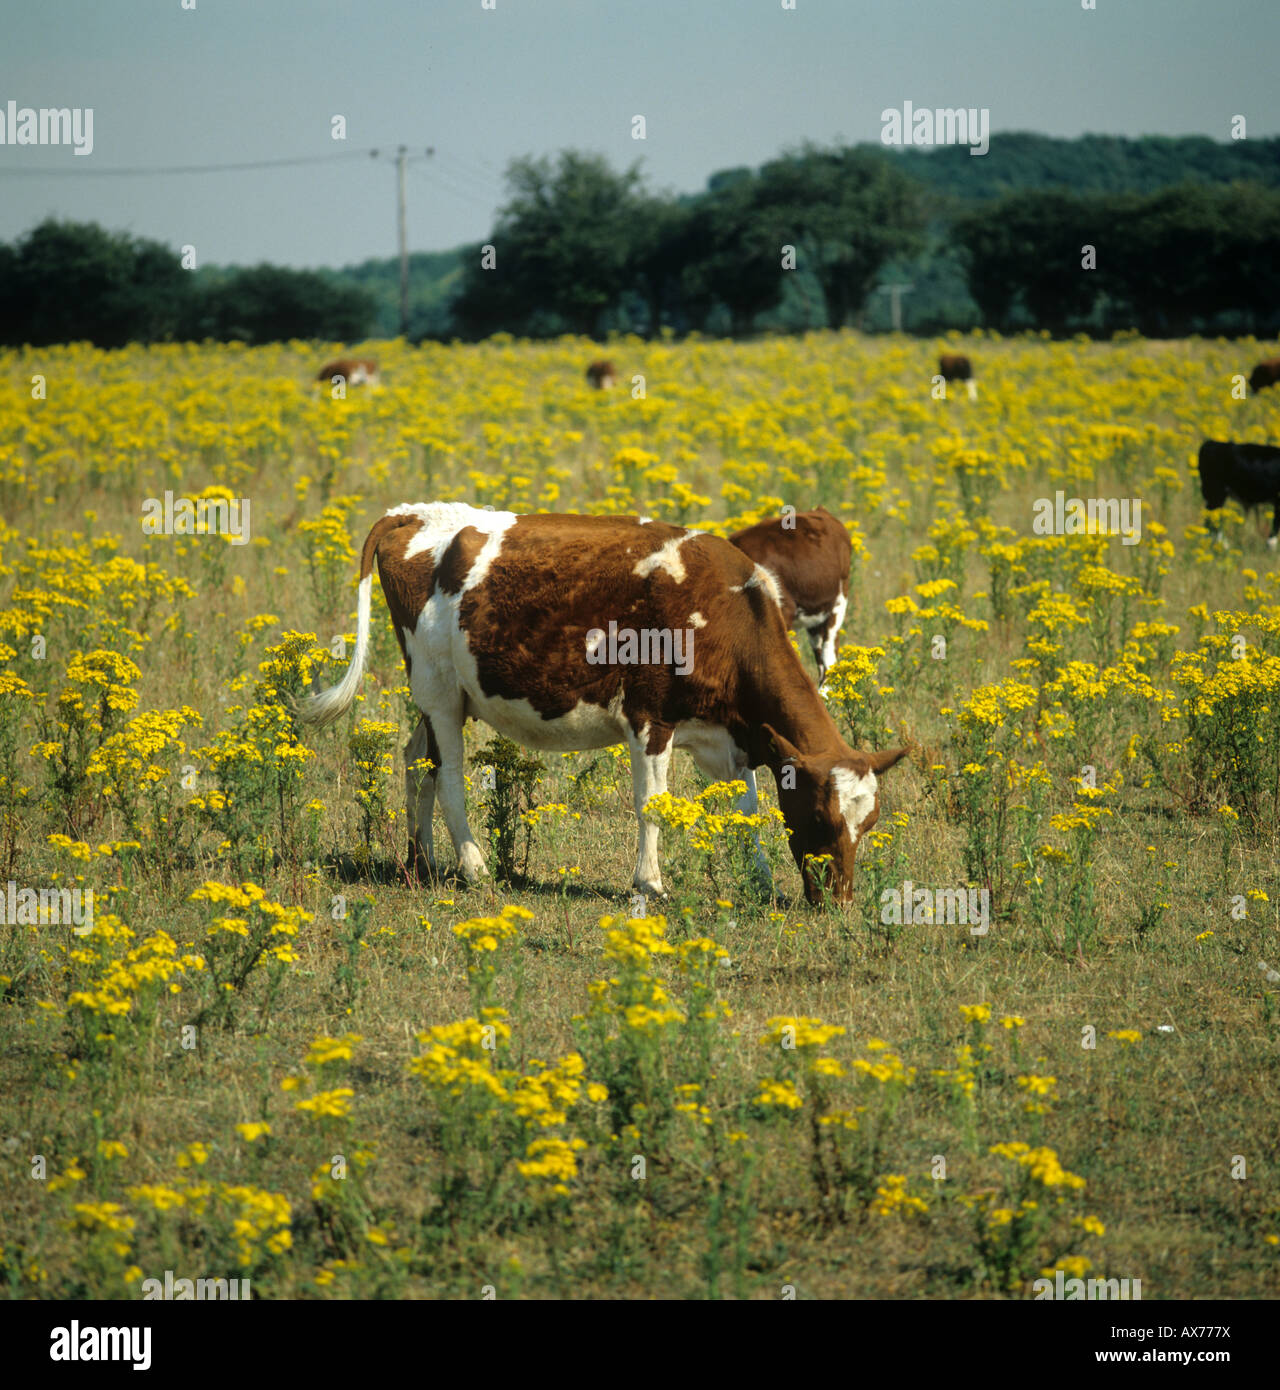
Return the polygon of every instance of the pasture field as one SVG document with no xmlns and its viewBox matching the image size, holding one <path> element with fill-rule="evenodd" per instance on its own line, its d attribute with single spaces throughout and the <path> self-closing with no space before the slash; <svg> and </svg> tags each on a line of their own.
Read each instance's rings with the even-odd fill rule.
<svg viewBox="0 0 1280 1390">
<path fill-rule="evenodd" d="M 139 1298 L 148 1278 L 249 1278 L 255 1298 L 442 1297 L 1030 1298 L 1043 1271 L 1141 1281 L 1142 1298 L 1265 1298 L 1280 1293 L 1279 985 L 1280 875 L 1280 571 L 1253 523 L 1229 506 L 1218 547 L 1201 512 L 1194 456 L 1203 437 L 1280 441 L 1280 390 L 1233 399 L 1232 376 L 1278 348 L 1259 343 L 956 339 L 976 365 L 978 400 L 931 398 L 937 344 L 840 333 L 746 344 L 611 342 L 621 386 L 591 393 L 581 377 L 593 344 L 373 345 L 386 386 L 336 401 L 308 382 L 324 354 L 314 346 L 32 350 L 0 354 L 0 881 L 10 915 L 24 888 L 93 889 L 93 929 L 9 917 L 0 932 L 0 1281 L 9 1298 Z M 666 902 L 630 902 L 635 833 L 626 753 L 518 756 L 469 724 L 471 818 L 512 866 L 507 882 L 407 881 L 401 751 L 414 722 L 397 646 L 375 585 L 372 654 L 358 707 L 329 731 L 298 730 L 288 697 L 339 675 L 353 640 L 357 548 L 385 507 L 437 498 L 526 511 L 641 512 L 725 534 L 791 506 L 824 505 L 848 524 L 854 544 L 852 599 L 828 704 L 853 746 L 910 748 L 884 782 L 881 822 L 859 850 L 859 901 L 824 913 L 804 904 L 765 772 L 760 835 L 774 866 L 775 898 L 752 890 L 745 871 L 749 830 L 681 754 L 660 817 Z M 144 505 L 166 494 L 249 499 L 251 540 L 143 533 Z M 1141 499 L 1141 536 L 1036 534 L 1035 503 L 1064 496 Z M 987 891 L 991 927 L 893 921 L 885 895 L 904 886 Z"/>
</svg>

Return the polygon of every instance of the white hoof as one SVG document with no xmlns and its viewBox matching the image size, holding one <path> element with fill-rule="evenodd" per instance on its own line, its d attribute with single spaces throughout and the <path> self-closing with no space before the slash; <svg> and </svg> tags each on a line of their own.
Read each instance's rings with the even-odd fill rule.
<svg viewBox="0 0 1280 1390">
<path fill-rule="evenodd" d="M 474 844 L 468 844 L 463 846 L 459 856 L 459 869 L 470 884 L 474 884 L 489 875 L 485 864 L 483 856 Z"/>
</svg>

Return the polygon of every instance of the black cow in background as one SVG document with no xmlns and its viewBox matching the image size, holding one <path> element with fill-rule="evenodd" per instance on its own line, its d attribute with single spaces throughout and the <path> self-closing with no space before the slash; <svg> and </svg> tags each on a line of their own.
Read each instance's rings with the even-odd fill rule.
<svg viewBox="0 0 1280 1390">
<path fill-rule="evenodd" d="M 1250 387 L 1255 394 L 1266 388 L 1274 385 L 1280 381 L 1280 358 L 1263 360 L 1256 365 L 1250 377 Z"/>
<path fill-rule="evenodd" d="M 1207 509 L 1218 510 L 1230 497 L 1240 503 L 1248 513 L 1265 504 L 1273 507 L 1272 531 L 1266 544 L 1275 549 L 1280 531 L 1280 447 L 1260 444 L 1210 441 L 1201 444 L 1198 463 L 1203 498 Z M 1219 529 L 1219 541 L 1224 539 Z"/>
</svg>

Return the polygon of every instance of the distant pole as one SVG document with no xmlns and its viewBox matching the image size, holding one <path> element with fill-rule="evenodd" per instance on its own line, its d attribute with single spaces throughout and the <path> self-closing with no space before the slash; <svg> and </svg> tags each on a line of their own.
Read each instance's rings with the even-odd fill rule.
<svg viewBox="0 0 1280 1390">
<path fill-rule="evenodd" d="M 891 314 L 893 331 L 899 334 L 902 330 L 902 323 L 901 300 L 903 294 L 911 292 L 914 287 L 912 281 L 879 286 L 879 290 L 891 294 Z"/>
<path fill-rule="evenodd" d="M 403 145 L 398 147 L 397 161 L 398 205 L 398 232 L 400 267 L 400 335 L 408 339 L 408 258 L 407 245 L 405 179 L 407 148 Z"/>
</svg>

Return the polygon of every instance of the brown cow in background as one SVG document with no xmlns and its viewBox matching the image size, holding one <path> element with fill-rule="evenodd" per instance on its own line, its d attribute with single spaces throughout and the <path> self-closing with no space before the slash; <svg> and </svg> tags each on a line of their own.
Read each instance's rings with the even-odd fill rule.
<svg viewBox="0 0 1280 1390">
<path fill-rule="evenodd" d="M 939 373 L 945 382 L 961 381 L 965 382 L 970 400 L 976 399 L 976 386 L 970 361 L 966 355 L 945 353 L 939 357 Z"/>
<path fill-rule="evenodd" d="M 730 537 L 730 542 L 773 575 L 779 585 L 783 619 L 789 629 L 806 632 L 812 647 L 820 686 L 836 659 L 836 641 L 846 613 L 852 546 L 847 529 L 821 506 L 810 511 L 761 522 Z"/>
<path fill-rule="evenodd" d="M 341 378 L 344 384 L 349 387 L 361 385 L 378 386 L 380 381 L 378 363 L 371 359 L 338 359 L 326 364 L 317 374 L 316 381 L 326 385 L 334 385 L 334 378 Z"/>
<path fill-rule="evenodd" d="M 617 374 L 613 363 L 606 359 L 597 359 L 589 364 L 586 370 L 587 381 L 593 389 L 608 389 L 614 386 L 617 380 Z"/>
</svg>

